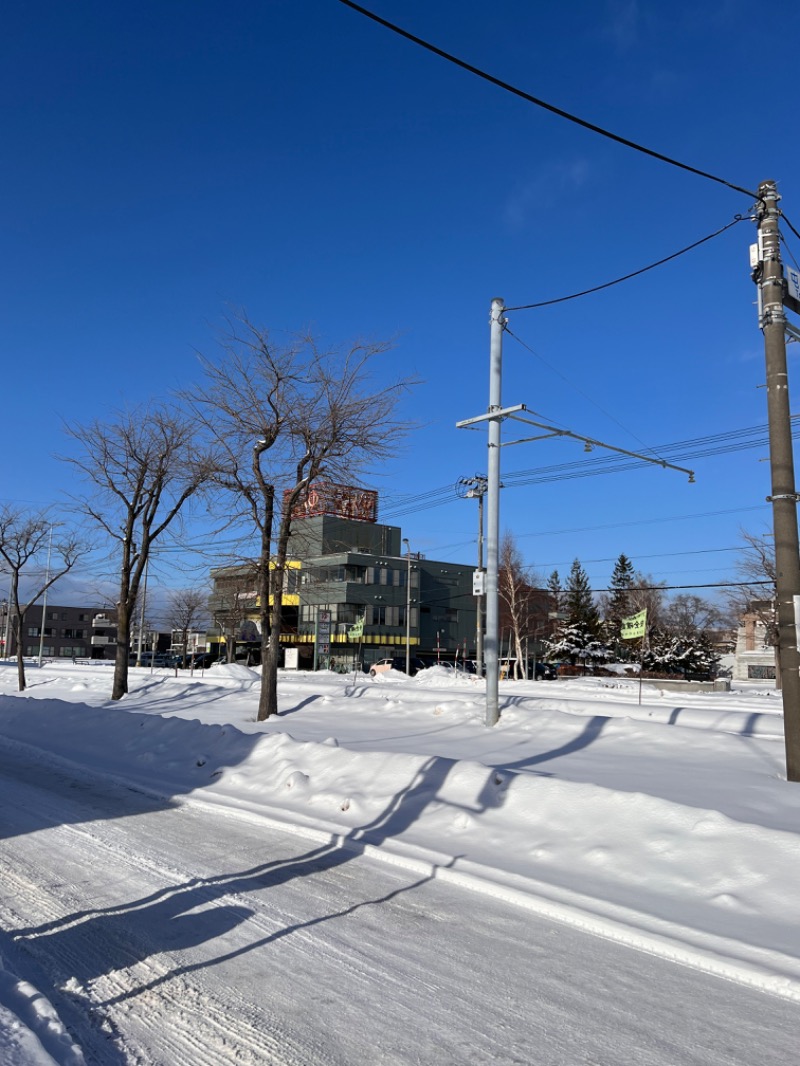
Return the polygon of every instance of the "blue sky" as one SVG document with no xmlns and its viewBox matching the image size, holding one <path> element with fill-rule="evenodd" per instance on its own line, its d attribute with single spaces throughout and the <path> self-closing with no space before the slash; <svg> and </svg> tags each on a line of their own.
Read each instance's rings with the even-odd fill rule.
<svg viewBox="0 0 800 1066">
<path fill-rule="evenodd" d="M 488 401 L 489 306 L 496 295 L 512 307 L 566 295 L 635 271 L 725 226 L 753 205 L 746 196 L 613 143 L 504 92 L 410 43 L 333 0 L 117 4 L 12 2 L 4 9 L 1 216 L 3 246 L 0 334 L 5 355 L 3 499 L 38 506 L 56 502 L 73 489 L 70 472 L 53 457 L 66 449 L 61 421 L 85 421 L 197 379 L 197 351 L 212 354 L 226 314 L 238 307 L 279 336 L 308 327 L 329 344 L 365 336 L 396 341 L 384 372 L 421 378 L 403 409 L 418 425 L 401 456 L 370 481 L 381 494 L 381 513 L 429 557 L 472 563 L 476 556 L 477 506 L 451 491 L 458 478 L 486 471 L 486 433 L 455 430 L 455 422 L 485 411 Z M 797 81 L 788 44 L 800 39 L 800 8 L 788 0 L 773 4 L 774 29 L 741 0 L 685 2 L 577 2 L 568 7 L 504 0 L 491 4 L 370 0 L 374 12 L 525 91 L 634 141 L 747 189 L 775 178 L 788 219 L 800 227 L 800 152 L 796 139 Z M 746 220 L 684 257 L 614 289 L 548 308 L 510 313 L 504 354 L 503 403 L 525 403 L 548 421 L 637 452 L 766 424 L 763 354 L 747 257 L 756 229 Z M 671 585 L 706 584 L 731 577 L 740 528 L 759 533 L 770 527 L 766 446 L 677 462 L 697 470 L 696 484 L 660 467 L 575 478 L 582 446 L 557 440 L 503 450 L 502 527 L 513 530 L 527 563 L 545 574 L 580 557 L 596 590 L 606 587 L 615 558 L 623 551 L 642 570 Z M 568 464 L 554 481 L 534 472 Z M 518 471 L 532 471 L 527 487 L 512 484 Z"/>
</svg>

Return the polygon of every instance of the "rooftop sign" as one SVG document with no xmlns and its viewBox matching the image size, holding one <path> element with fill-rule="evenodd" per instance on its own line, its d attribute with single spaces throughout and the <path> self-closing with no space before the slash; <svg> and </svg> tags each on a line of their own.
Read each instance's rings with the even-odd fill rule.
<svg viewBox="0 0 800 1066">
<path fill-rule="evenodd" d="M 292 512 L 292 519 L 324 515 L 329 515 L 373 523 L 377 522 L 378 498 L 377 491 L 364 489 L 356 486 L 346 486 L 323 481 L 310 484 L 305 496 L 298 501 Z M 289 494 L 285 492 L 284 499 Z"/>
</svg>

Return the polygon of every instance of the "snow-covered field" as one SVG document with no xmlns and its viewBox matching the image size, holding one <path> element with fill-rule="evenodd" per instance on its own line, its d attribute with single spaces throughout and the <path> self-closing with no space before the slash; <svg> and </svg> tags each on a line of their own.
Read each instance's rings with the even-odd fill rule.
<svg viewBox="0 0 800 1066">
<path fill-rule="evenodd" d="M 484 725 L 484 683 L 434 667 L 411 679 L 392 673 L 378 677 L 283 673 L 279 683 L 281 715 L 263 724 L 255 721 L 258 674 L 241 666 L 217 667 L 191 677 L 169 671 L 131 671 L 132 691 L 123 702 L 110 703 L 111 667 L 54 663 L 29 670 L 29 689 L 17 695 L 15 666 L 0 663 L 0 738 L 26 757 L 40 751 L 172 801 L 201 800 L 294 828 L 308 838 L 474 891 L 586 931 L 792 1001 L 800 1001 L 800 926 L 794 910 L 800 871 L 800 785 L 785 783 L 781 699 L 771 687 L 746 682 L 730 692 L 663 692 L 652 684 L 616 678 L 501 683 L 501 721 L 491 729 Z M 0 973 L 0 1047 L 8 1063 L 83 1062 L 44 995 L 13 972 L 11 961 Z M 35 1039 L 44 1027 L 47 1051 Z"/>
</svg>

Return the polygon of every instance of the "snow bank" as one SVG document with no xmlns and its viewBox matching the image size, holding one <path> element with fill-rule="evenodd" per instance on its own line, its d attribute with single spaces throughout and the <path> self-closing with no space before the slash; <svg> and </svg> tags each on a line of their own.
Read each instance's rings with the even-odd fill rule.
<svg viewBox="0 0 800 1066">
<path fill-rule="evenodd" d="M 30 983 L 19 979 L 11 972 L 5 959 L 0 954 L 0 1060 L 4 1066 L 85 1066 L 85 1059 L 81 1050 L 73 1041 L 50 1001 Z"/>
</svg>

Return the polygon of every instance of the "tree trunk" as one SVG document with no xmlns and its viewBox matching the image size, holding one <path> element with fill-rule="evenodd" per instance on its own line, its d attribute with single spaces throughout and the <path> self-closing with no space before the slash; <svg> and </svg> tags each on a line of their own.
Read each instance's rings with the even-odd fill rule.
<svg viewBox="0 0 800 1066">
<path fill-rule="evenodd" d="M 130 645 L 130 611 L 127 605 L 121 601 L 118 606 L 117 615 L 117 627 L 116 652 L 112 692 L 112 700 L 118 700 L 128 693 L 128 680 Z"/>
<path fill-rule="evenodd" d="M 270 610 L 270 592 L 273 591 L 273 605 L 274 603 L 274 586 L 269 567 L 269 547 L 262 546 L 262 555 L 258 581 L 261 635 L 261 679 L 257 720 L 261 721 L 278 712 L 277 695 L 277 676 L 278 656 L 272 654 L 273 634 L 272 620 L 275 616 L 275 609 Z M 278 645 L 280 635 L 278 631 Z"/>
<path fill-rule="evenodd" d="M 258 715 L 258 720 L 261 721 L 278 714 L 277 674 L 280 650 L 280 623 L 276 625 L 273 620 L 267 652 L 266 660 L 262 662 L 262 673 Z M 273 619 L 277 612 L 273 611 Z"/>
<path fill-rule="evenodd" d="M 22 635 L 24 618 L 17 608 L 17 614 L 12 624 L 14 629 L 16 630 L 15 634 L 17 649 L 18 691 L 23 692 L 26 688 L 26 678 L 23 655 Z M 42 619 L 42 627 L 44 624 L 44 616 Z"/>
<path fill-rule="evenodd" d="M 516 655 L 516 661 L 515 672 L 517 681 L 525 677 L 526 665 L 523 656 L 522 642 L 520 634 L 519 622 L 515 619 L 514 628 L 514 635 Z"/>
<path fill-rule="evenodd" d="M 120 594 L 117 606 L 117 624 L 116 655 L 111 700 L 119 700 L 129 692 L 128 684 L 130 645 L 131 619 L 135 606 L 138 581 L 134 589 L 131 579 L 131 571 L 127 553 L 123 559 L 120 581 Z"/>
</svg>

